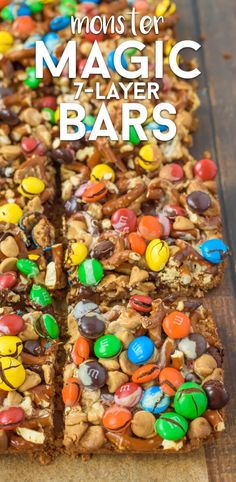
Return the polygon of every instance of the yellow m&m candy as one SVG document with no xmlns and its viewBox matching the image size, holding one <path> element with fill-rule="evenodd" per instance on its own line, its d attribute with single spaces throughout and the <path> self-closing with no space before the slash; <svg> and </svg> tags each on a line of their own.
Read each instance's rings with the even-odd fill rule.
<svg viewBox="0 0 236 482">
<path fill-rule="evenodd" d="M 54 117 L 55 123 L 58 123 L 60 119 L 60 109 L 58 106 L 55 112 L 55 116 Z"/>
<path fill-rule="evenodd" d="M 106 164 L 102 163 L 97 165 L 92 169 L 90 177 L 92 181 L 102 181 L 102 180 L 114 182 L 115 178 L 115 173 L 113 169 L 109 166 Z"/>
<path fill-rule="evenodd" d="M 14 39 L 12 35 L 9 32 L 5 31 L 1 31 L 0 34 L 0 53 L 4 54 L 5 53 L 9 50 L 10 50 L 14 43 Z"/>
<path fill-rule="evenodd" d="M 158 5 L 156 9 L 155 14 L 157 16 L 169 16 L 175 13 L 176 9 L 176 4 L 170 0 L 162 0 Z"/>
<path fill-rule="evenodd" d="M 157 169 L 160 166 L 162 159 L 161 153 L 159 149 L 156 145 L 152 144 L 146 144 L 139 150 L 138 161 L 139 165 L 144 169 L 149 171 L 153 171 Z"/>
<path fill-rule="evenodd" d="M 17 357 L 22 352 L 23 346 L 21 339 L 17 336 L 1 336 L 0 339 L 0 357 L 4 356 L 8 356 Z"/>
<path fill-rule="evenodd" d="M 146 261 L 149 268 L 153 271 L 158 272 L 162 270 L 165 266 L 168 261 L 170 254 L 169 246 L 166 242 L 159 239 L 153 239 L 148 245 L 146 251 Z"/>
<path fill-rule="evenodd" d="M 71 265 L 76 266 L 80 264 L 84 261 L 87 256 L 88 252 L 87 246 L 84 243 L 80 242 L 76 242 L 71 244 L 71 252 L 66 254 L 66 261 L 67 265 Z"/>
<path fill-rule="evenodd" d="M 45 183 L 40 179 L 36 177 L 30 176 L 31 177 L 24 178 L 21 183 L 18 189 L 19 193 L 28 198 L 33 198 L 33 197 L 41 194 L 45 189 Z"/>
<path fill-rule="evenodd" d="M 0 390 L 11 391 L 15 390 L 24 383 L 26 374 L 25 375 L 25 370 L 23 366 L 17 359 L 10 357 L 0 357 Z"/>
<path fill-rule="evenodd" d="M 0 207 L 0 222 L 12 223 L 13 224 L 18 224 L 19 221 L 23 214 L 23 212 L 21 208 L 15 203 L 7 203 L 1 206 Z"/>
</svg>

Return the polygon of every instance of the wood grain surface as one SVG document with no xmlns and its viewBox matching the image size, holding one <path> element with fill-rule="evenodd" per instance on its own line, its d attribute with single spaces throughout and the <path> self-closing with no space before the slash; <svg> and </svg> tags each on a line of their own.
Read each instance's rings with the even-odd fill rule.
<svg viewBox="0 0 236 482">
<path fill-rule="evenodd" d="M 192 152 L 195 156 L 200 158 L 205 150 L 210 150 L 219 167 L 219 191 L 224 222 L 226 240 L 232 248 L 232 253 L 223 285 L 208 296 L 206 302 L 213 310 L 225 349 L 225 369 L 226 383 L 230 391 L 231 399 L 227 409 L 227 431 L 214 442 L 206 445 L 204 449 L 185 455 L 155 456 L 141 455 L 133 456 L 128 455 L 116 456 L 94 456 L 87 463 L 79 459 L 69 459 L 65 456 L 60 457 L 52 464 L 46 467 L 41 467 L 35 462 L 26 457 L 3 457 L 0 462 L 0 482 L 60 482 L 64 481 L 91 482 L 95 480 L 99 482 L 157 482 L 161 481 L 170 482 L 230 482 L 236 480 L 236 317 L 235 299 L 236 295 L 235 264 L 236 260 L 236 104 L 236 0 L 176 0 L 181 17 L 178 28 L 178 39 L 191 39 L 199 41 L 203 46 L 198 57 L 202 73 L 199 83 L 199 92 L 201 99 L 201 107 L 198 114 L 200 120 L 199 129 L 195 136 Z M 230 59 L 225 59 L 225 53 L 232 55 Z M 204 34 L 206 38 L 204 42 L 200 39 Z"/>
</svg>

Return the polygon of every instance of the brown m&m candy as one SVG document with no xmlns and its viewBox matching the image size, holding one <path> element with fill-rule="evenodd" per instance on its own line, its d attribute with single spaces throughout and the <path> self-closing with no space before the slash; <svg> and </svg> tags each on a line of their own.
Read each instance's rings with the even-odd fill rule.
<svg viewBox="0 0 236 482">
<path fill-rule="evenodd" d="M 211 205 L 211 201 L 210 197 L 207 193 L 200 191 L 195 191 L 193 192 L 187 196 L 186 200 L 187 204 L 190 209 L 198 214 L 202 214 L 203 213 L 208 209 L 209 209 Z"/>
<path fill-rule="evenodd" d="M 222 408 L 227 404 L 229 400 L 229 396 L 227 391 L 223 383 L 219 380 L 208 380 L 207 382 L 203 384 L 203 387 L 206 393 L 208 401 L 208 408 L 212 409 L 213 410 L 217 410 Z"/>
<path fill-rule="evenodd" d="M 95 389 L 100 388 L 104 386 L 106 381 L 106 377 L 107 373 L 105 368 L 100 363 L 95 360 L 88 360 L 81 364 L 79 369 L 77 373 L 80 381 L 82 385 L 88 388 Z"/>
<path fill-rule="evenodd" d="M 128 426 L 129 426 L 131 422 L 132 416 L 131 411 L 126 408 L 115 405 L 114 405 L 109 408 L 106 411 L 103 417 L 102 421 L 104 426 L 107 430 L 112 431 L 119 433 L 125 431 Z"/>
<path fill-rule="evenodd" d="M 102 315 L 96 312 L 89 312 L 80 319 L 79 326 L 79 330 L 82 336 L 89 339 L 95 339 L 99 337 L 104 333 L 105 329 L 105 324 L 104 319 Z"/>
</svg>

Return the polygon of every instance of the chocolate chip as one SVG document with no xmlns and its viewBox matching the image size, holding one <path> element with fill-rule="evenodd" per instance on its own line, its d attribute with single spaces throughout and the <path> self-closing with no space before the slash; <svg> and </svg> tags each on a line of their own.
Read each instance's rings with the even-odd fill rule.
<svg viewBox="0 0 236 482">
<path fill-rule="evenodd" d="M 79 321 L 81 318 L 89 313 L 93 312 L 100 313 L 100 311 L 98 305 L 93 302 L 89 300 L 82 300 L 76 304 L 73 310 L 73 315 L 76 320 Z"/>
<path fill-rule="evenodd" d="M 4 109 L 0 109 L 0 121 L 9 126 L 12 127 L 16 126 L 20 121 L 18 117 L 14 112 L 9 109 L 3 108 Z"/>
<path fill-rule="evenodd" d="M 207 348 L 207 344 L 205 338 L 200 334 L 197 333 L 193 333 L 188 336 L 180 340 L 178 344 L 178 349 L 183 352 L 187 359 L 194 360 L 199 357 L 204 353 L 205 353 Z"/>
<path fill-rule="evenodd" d="M 113 245 L 115 244 L 108 240 L 107 241 L 103 241 L 98 243 L 93 250 L 91 254 L 91 256 L 97 259 L 100 259 L 109 257 L 113 254 L 115 246 Z"/>
<path fill-rule="evenodd" d="M 27 340 L 24 344 L 24 351 L 30 354 L 35 356 L 39 356 L 44 355 L 45 351 L 45 348 L 41 346 L 40 341 L 38 340 Z"/>
<path fill-rule="evenodd" d="M 79 323 L 79 330 L 82 336 L 84 336 L 87 338 L 91 339 L 95 339 L 102 335 L 104 333 L 105 329 L 105 324 L 103 316 L 98 313 L 94 312 L 89 312 L 89 313 L 82 317 Z"/>
<path fill-rule="evenodd" d="M 211 201 L 210 197 L 207 193 L 200 191 L 195 191 L 193 192 L 187 196 L 186 201 L 190 209 L 195 212 L 199 214 L 200 214 L 206 211 L 211 205 Z"/>
<path fill-rule="evenodd" d="M 223 408 L 226 405 L 229 400 L 229 396 L 227 391 L 223 383 L 219 380 L 208 380 L 207 382 L 203 384 L 203 387 L 207 395 L 208 401 L 208 408 L 215 410 Z"/>
<path fill-rule="evenodd" d="M 73 154 L 71 150 L 67 149 L 56 149 L 51 151 L 51 158 L 56 162 L 60 164 L 65 164 L 72 163 L 73 161 Z"/>
<path fill-rule="evenodd" d="M 69 216 L 76 213 L 76 212 L 80 211 L 80 205 L 76 197 L 73 197 L 66 201 L 64 207 L 66 215 Z"/>
<path fill-rule="evenodd" d="M 105 368 L 98 362 L 96 361 L 91 360 L 85 362 L 81 364 L 79 369 L 77 373 L 80 381 L 85 387 L 90 388 L 96 388 L 94 389 L 100 388 L 104 386 L 106 381 L 106 377 L 107 373 Z"/>
<path fill-rule="evenodd" d="M 217 363 L 217 367 L 220 368 L 222 367 L 223 361 L 223 352 L 222 352 L 214 346 L 209 346 L 207 349 L 207 353 L 213 357 L 216 361 Z"/>
</svg>

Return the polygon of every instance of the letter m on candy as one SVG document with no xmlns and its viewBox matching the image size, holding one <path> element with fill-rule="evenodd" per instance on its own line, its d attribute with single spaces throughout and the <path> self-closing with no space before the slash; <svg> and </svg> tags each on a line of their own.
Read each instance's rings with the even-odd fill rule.
<svg viewBox="0 0 236 482">
<path fill-rule="evenodd" d="M 68 61 L 69 78 L 76 78 L 76 41 L 69 41 L 64 50 L 59 62 L 55 65 L 50 53 L 47 48 L 43 41 L 36 41 L 36 78 L 43 78 L 43 70 L 46 65 L 53 77 L 60 77 L 60 76 Z"/>
</svg>

